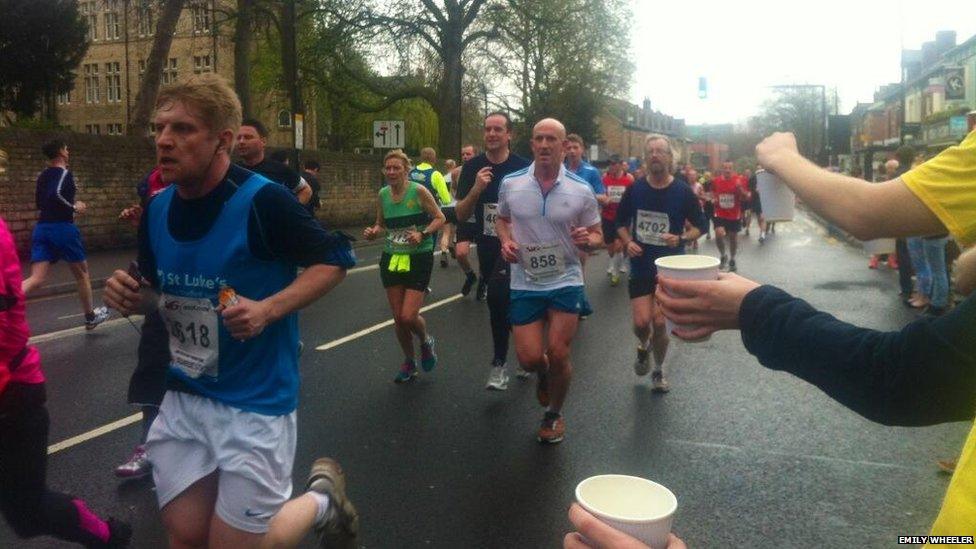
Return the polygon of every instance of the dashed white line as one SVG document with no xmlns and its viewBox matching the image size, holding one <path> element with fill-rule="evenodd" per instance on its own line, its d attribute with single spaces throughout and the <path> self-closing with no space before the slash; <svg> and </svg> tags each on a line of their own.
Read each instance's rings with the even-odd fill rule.
<svg viewBox="0 0 976 549">
<path fill-rule="evenodd" d="M 52 454 L 69 448 L 140 421 L 142 416 L 140 412 L 123 418 L 49 446 L 47 454 Z M 388 320 L 317 347 L 317 351 L 326 351 L 380 330 L 393 324 L 393 320 Z M 463 296 L 459 293 L 421 308 L 422 313 L 458 300 Z M 66 332 L 79 329 L 84 331 L 84 327 L 62 331 Z M 60 334 L 60 332 L 38 337 L 45 337 Z M 124 322 L 125 318 L 108 322 Z"/>
</svg>

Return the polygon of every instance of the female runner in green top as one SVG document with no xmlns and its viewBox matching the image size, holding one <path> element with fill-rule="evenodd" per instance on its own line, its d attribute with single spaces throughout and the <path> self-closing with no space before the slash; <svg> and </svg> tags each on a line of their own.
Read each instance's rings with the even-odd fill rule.
<svg viewBox="0 0 976 549">
<path fill-rule="evenodd" d="M 425 321 L 419 314 L 430 280 L 433 264 L 433 235 L 442 227 L 446 220 L 431 193 L 424 187 L 408 180 L 409 159 L 401 150 L 393 150 L 384 157 L 384 173 L 388 184 L 380 190 L 376 224 L 364 230 L 364 237 L 371 241 L 386 232 L 386 240 L 380 262 L 380 274 L 394 318 L 396 337 L 406 357 L 394 381 L 400 383 L 412 380 L 417 374 L 413 343 L 413 335 L 420 340 L 421 364 L 425 372 L 435 368 L 437 359 L 434 349 L 434 338 L 428 334 Z"/>
</svg>

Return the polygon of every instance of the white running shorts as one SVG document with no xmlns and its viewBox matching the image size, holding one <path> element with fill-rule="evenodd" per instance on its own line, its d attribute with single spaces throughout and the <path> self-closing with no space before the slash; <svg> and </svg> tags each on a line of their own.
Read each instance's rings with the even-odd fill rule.
<svg viewBox="0 0 976 549">
<path fill-rule="evenodd" d="M 290 497 L 292 490 L 292 470 L 297 440 L 296 412 L 281 416 L 267 416 L 234 408 L 211 399 L 176 391 L 167 391 L 157 416 L 149 432 L 146 446 L 149 459 L 152 465 L 160 510 L 197 481 L 219 469 L 218 492 L 215 511 L 222 520 L 233 528 L 252 533 L 266 533 L 271 518 Z"/>
</svg>

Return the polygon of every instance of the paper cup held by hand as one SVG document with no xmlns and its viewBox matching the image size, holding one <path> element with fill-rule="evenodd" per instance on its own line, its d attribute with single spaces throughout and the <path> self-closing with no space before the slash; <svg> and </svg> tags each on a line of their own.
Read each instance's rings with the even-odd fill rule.
<svg viewBox="0 0 976 549">
<path fill-rule="evenodd" d="M 685 280 L 718 280 L 720 260 L 712 256 L 696 255 L 675 255 L 662 257 L 655 260 L 658 274 L 666 278 Z M 689 330 L 693 330 L 696 326 L 679 326 L 666 318 L 666 329 L 669 336 L 676 327 Z M 696 341 L 706 341 L 711 337 L 708 336 Z"/>
<path fill-rule="evenodd" d="M 590 477 L 579 483 L 575 492 L 577 502 L 587 511 L 606 524 L 639 540 L 655 549 L 666 549 L 673 517 L 677 507 L 677 499 L 671 491 L 662 485 L 652 481 L 638 477 L 623 475 L 609 474 Z"/>
<path fill-rule="evenodd" d="M 877 239 L 862 242 L 864 250 L 870 255 L 887 254 L 891 254 L 896 252 L 896 240 L 889 238 L 883 238 Z"/>
<path fill-rule="evenodd" d="M 765 170 L 758 170 L 756 174 L 757 180 L 757 187 L 762 207 L 762 213 L 766 221 L 793 221 L 795 213 L 795 194 L 779 177 Z"/>
</svg>

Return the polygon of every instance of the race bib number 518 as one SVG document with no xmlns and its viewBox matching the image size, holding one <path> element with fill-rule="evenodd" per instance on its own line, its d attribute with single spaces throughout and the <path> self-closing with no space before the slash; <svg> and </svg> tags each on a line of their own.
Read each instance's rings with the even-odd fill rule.
<svg viewBox="0 0 976 549">
<path fill-rule="evenodd" d="M 218 327 L 219 317 L 208 298 L 189 298 L 163 294 L 161 302 L 163 306 L 161 311 L 169 334 L 169 345 L 172 364 L 186 375 L 193 379 L 203 376 L 217 378 L 219 371 L 219 346 Z"/>
</svg>

